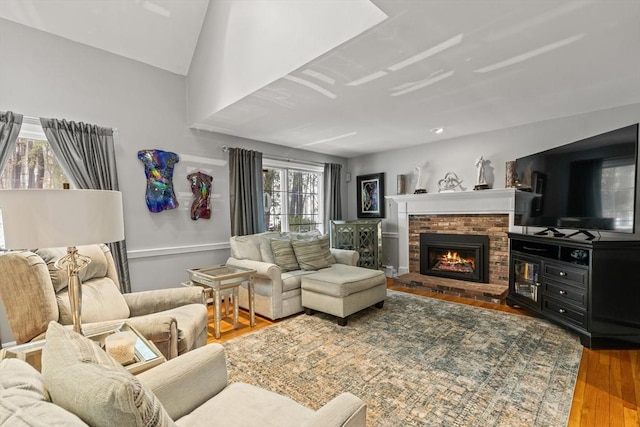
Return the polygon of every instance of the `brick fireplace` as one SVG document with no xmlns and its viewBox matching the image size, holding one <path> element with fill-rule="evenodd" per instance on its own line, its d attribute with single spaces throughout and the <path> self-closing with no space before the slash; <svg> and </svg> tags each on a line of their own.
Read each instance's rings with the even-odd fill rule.
<svg viewBox="0 0 640 427">
<path fill-rule="evenodd" d="M 396 279 L 396 284 L 442 293 L 495 302 L 503 302 L 508 284 L 509 256 L 507 231 L 522 232 L 522 227 L 512 226 L 514 217 L 518 210 L 515 204 L 515 189 L 497 189 L 491 190 L 393 196 L 387 197 L 396 203 L 397 209 L 398 235 L 399 275 Z M 484 283 L 421 275 L 420 270 L 420 235 L 425 233 L 487 236 L 489 240 L 488 261 L 488 280 Z"/>
<path fill-rule="evenodd" d="M 489 239 L 489 261 L 488 283 L 504 285 L 508 284 L 509 257 L 507 232 L 509 228 L 509 217 L 505 214 L 453 214 L 439 215 L 411 215 L 409 219 L 409 272 L 420 273 L 420 234 L 425 233 L 461 234 L 482 236 L 486 235 Z"/>
</svg>

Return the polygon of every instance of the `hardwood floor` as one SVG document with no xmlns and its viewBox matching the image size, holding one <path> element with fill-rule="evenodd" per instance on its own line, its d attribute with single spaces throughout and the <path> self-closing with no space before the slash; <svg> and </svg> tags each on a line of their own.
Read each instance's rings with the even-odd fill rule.
<svg viewBox="0 0 640 427">
<path fill-rule="evenodd" d="M 569 427 L 640 427 L 640 350 L 592 350 L 584 348 L 574 393 L 572 406 L 568 424 Z M 249 328 L 248 313 L 240 310 L 239 329 L 233 331 L 231 315 L 225 317 L 221 323 L 222 336 L 217 341 L 214 337 L 213 321 L 209 325 L 209 335 L 208 342 L 222 342 L 273 324 L 274 323 L 257 315 L 255 328 Z M 481 307 L 528 316 L 533 316 L 525 311 L 514 309 L 505 305 L 500 305 L 427 292 L 394 287 L 392 281 L 387 281 L 389 289 Z M 210 319 L 213 319 L 212 310 L 210 306 Z"/>
</svg>

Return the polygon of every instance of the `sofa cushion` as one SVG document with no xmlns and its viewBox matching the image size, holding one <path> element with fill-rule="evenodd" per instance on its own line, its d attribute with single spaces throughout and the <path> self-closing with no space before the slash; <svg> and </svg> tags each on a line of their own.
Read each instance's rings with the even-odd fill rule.
<svg viewBox="0 0 640 427">
<path fill-rule="evenodd" d="M 291 243 L 299 266 L 304 270 L 316 270 L 328 267 L 329 265 L 326 258 L 326 254 L 322 250 L 320 241 L 316 238 L 311 240 L 292 240 Z"/>
<path fill-rule="evenodd" d="M 311 274 L 315 273 L 314 271 L 294 270 L 295 271 L 286 272 L 281 274 L 282 284 L 282 288 L 283 292 L 294 290 L 299 290 L 301 286 L 301 277 Z"/>
<path fill-rule="evenodd" d="M 211 420 L 215 420 L 215 425 L 224 426 L 243 426 L 262 425 L 284 427 L 297 427 L 305 425 L 305 421 L 309 420 L 314 416 L 314 411 L 301 405 L 293 400 L 282 395 L 248 384 L 239 382 L 231 384 L 213 398 L 207 401 L 192 412 L 176 421 L 178 426 L 196 427 L 213 425 Z"/>
<path fill-rule="evenodd" d="M 77 246 L 78 254 L 91 258 L 91 262 L 85 267 L 79 271 L 78 276 L 82 283 L 86 282 L 94 278 L 99 278 L 107 276 L 108 268 L 108 261 L 104 252 L 100 245 L 88 245 L 84 246 Z M 35 249 L 34 252 L 42 258 L 47 265 L 55 292 L 58 292 L 67 287 L 68 281 L 68 274 L 66 269 L 59 269 L 55 267 L 54 263 L 67 254 L 67 249 L 64 247 L 46 248 Z"/>
<path fill-rule="evenodd" d="M 279 266 L 283 272 L 296 270 L 300 269 L 290 241 L 288 240 L 274 240 L 276 239 L 270 241 L 271 246 L 274 257 L 275 264 Z"/>
<path fill-rule="evenodd" d="M 130 311 L 125 299 L 111 279 L 107 277 L 103 277 L 99 279 L 94 279 L 82 284 L 82 320 L 86 323 L 125 319 L 130 316 Z M 68 294 L 68 290 L 66 289 L 56 294 L 59 311 L 59 322 L 66 325 L 72 324 L 72 316 Z"/>
<path fill-rule="evenodd" d="M 5 359 L 0 361 L 0 426 L 28 426 L 39 427 L 62 426 L 88 426 L 75 415 L 48 401 L 48 395 L 43 383 L 41 374 L 26 362 L 16 359 Z"/>
<path fill-rule="evenodd" d="M 52 321 L 48 328 L 42 356 L 42 368 L 44 383 L 54 403 L 77 415 L 88 424 L 95 426 L 169 426 L 175 425 L 153 393 L 99 347 L 97 343 Z"/>
</svg>

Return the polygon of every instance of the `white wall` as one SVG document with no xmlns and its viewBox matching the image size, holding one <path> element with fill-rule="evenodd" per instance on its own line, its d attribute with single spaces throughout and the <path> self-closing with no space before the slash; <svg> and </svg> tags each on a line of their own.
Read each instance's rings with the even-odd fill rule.
<svg viewBox="0 0 640 427">
<path fill-rule="evenodd" d="M 574 116 L 561 118 L 505 129 L 435 142 L 404 149 L 393 150 L 356 158 L 349 160 L 347 169 L 352 175 L 352 181 L 348 186 L 348 219 L 355 219 L 357 214 L 356 207 L 356 176 L 365 174 L 385 172 L 385 195 L 396 195 L 397 174 L 410 174 L 407 192 L 412 193 L 415 188 L 417 175 L 414 169 L 418 162 L 427 162 L 427 189 L 429 193 L 438 192 L 438 181 L 444 177 L 447 172 L 452 171 L 463 181 L 462 185 L 467 190 L 472 190 L 476 182 L 476 174 L 475 159 L 481 155 L 491 162 L 486 165 L 486 178 L 493 184 L 493 188 L 505 188 L 505 163 L 520 157 L 625 126 L 640 122 L 640 103 Z M 386 217 L 383 221 L 383 264 L 398 266 L 397 253 L 397 215 L 394 202 L 386 200 Z M 637 210 L 636 233 L 640 238 L 640 208 Z M 640 190 L 640 174 L 638 174 L 638 186 Z"/>
<path fill-rule="evenodd" d="M 123 194 L 125 229 L 133 291 L 172 287 L 187 279 L 186 268 L 224 263 L 229 255 L 228 242 L 230 231 L 227 154 L 220 149 L 224 145 L 258 150 L 267 155 L 282 156 L 295 159 L 346 164 L 346 159 L 322 155 L 214 133 L 189 129 L 186 123 L 186 81 L 185 77 L 35 30 L 4 20 L 0 20 L 0 110 L 16 112 L 27 116 L 62 118 L 116 128 L 115 142 L 120 189 Z M 144 201 L 146 183 L 143 164 L 136 157 L 140 149 L 159 149 L 176 152 L 184 158 L 174 168 L 174 187 L 181 205 L 178 209 L 156 213 L 149 212 Z M 212 219 L 190 220 L 189 212 L 192 196 L 186 175 L 197 168 L 213 176 L 211 204 Z M 0 340 L 5 343 L 12 341 L 3 311 L 0 309 Z M 197 161 L 186 160 L 193 155 Z"/>
<path fill-rule="evenodd" d="M 215 113 L 244 97 L 269 84 L 386 19 L 386 15 L 368 0 L 353 0 L 346 2 L 339 0 L 325 0 L 321 2 L 297 2 L 273 0 L 248 2 L 229 0 L 215 0 L 210 3 L 190 69 L 188 79 L 189 109 L 189 123 L 207 128 L 207 120 Z"/>
</svg>

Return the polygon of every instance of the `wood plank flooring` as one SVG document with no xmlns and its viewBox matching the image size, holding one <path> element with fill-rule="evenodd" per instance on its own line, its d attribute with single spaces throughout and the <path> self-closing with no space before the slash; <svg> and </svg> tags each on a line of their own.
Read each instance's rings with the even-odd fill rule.
<svg viewBox="0 0 640 427">
<path fill-rule="evenodd" d="M 577 379 L 568 427 L 640 427 L 640 350 L 592 350 L 584 348 Z M 212 307 L 209 307 L 210 320 L 208 342 L 223 342 L 228 340 L 273 324 L 268 320 L 256 315 L 256 326 L 250 329 L 248 313 L 240 310 L 239 329 L 233 330 L 231 315 L 224 317 L 221 323 L 222 338 L 215 340 L 214 335 Z M 389 289 L 481 307 L 528 316 L 533 315 L 521 310 L 517 310 L 507 306 L 416 290 L 411 290 L 393 286 L 393 282 L 388 280 Z"/>
</svg>

